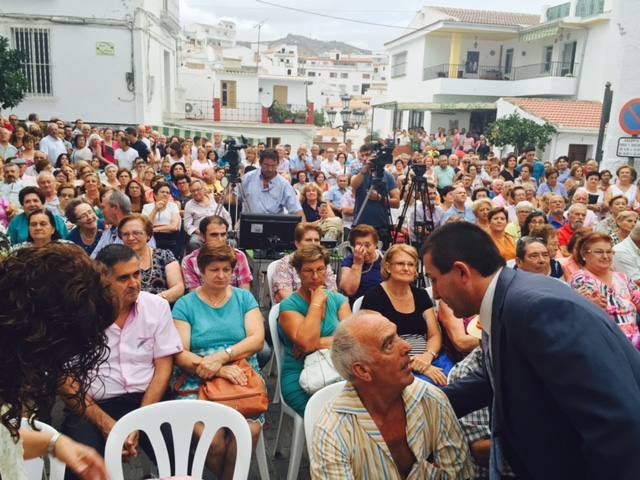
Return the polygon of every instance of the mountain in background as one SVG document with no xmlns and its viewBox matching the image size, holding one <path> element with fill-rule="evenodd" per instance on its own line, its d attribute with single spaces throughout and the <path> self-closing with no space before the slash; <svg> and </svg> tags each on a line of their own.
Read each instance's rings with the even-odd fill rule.
<svg viewBox="0 0 640 480">
<path fill-rule="evenodd" d="M 355 54 L 368 55 L 372 53 L 370 50 L 361 49 L 343 42 L 337 41 L 323 41 L 306 37 L 301 35 L 288 34 L 287 36 L 276 40 L 266 41 L 261 41 L 261 48 L 268 48 L 273 45 L 285 43 L 298 46 L 298 56 L 305 57 L 318 56 L 321 54 L 334 49 L 338 50 L 343 54 Z M 236 41 L 238 45 L 249 47 L 252 42 L 242 41 Z"/>
</svg>

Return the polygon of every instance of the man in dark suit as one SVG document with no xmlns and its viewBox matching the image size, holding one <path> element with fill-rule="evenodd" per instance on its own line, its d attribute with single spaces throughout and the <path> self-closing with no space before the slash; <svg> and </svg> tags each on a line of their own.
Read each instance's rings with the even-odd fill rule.
<svg viewBox="0 0 640 480">
<path fill-rule="evenodd" d="M 640 478 L 640 456 L 636 453 L 640 440 L 640 356 L 614 323 L 601 309 L 551 278 L 505 268 L 505 263 L 489 236 L 477 226 L 464 222 L 456 222 L 442 227 L 430 235 L 424 246 L 424 267 L 433 284 L 434 297 L 443 299 L 459 318 L 478 315 L 483 329 L 484 368 L 444 389 L 459 417 L 489 405 L 491 413 L 492 443 L 490 458 L 491 480 L 500 478 L 503 458 L 507 460 L 519 479 L 605 479 L 628 480 Z"/>
</svg>

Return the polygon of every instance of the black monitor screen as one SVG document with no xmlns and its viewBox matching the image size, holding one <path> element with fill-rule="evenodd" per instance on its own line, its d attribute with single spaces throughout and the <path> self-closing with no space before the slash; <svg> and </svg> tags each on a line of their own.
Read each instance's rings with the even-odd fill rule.
<svg viewBox="0 0 640 480">
<path fill-rule="evenodd" d="M 272 252 L 281 252 L 295 249 L 295 227 L 302 220 L 300 216 L 296 215 L 276 215 L 254 214 L 242 214 L 240 218 L 239 247 L 243 249 L 264 250 Z"/>
</svg>

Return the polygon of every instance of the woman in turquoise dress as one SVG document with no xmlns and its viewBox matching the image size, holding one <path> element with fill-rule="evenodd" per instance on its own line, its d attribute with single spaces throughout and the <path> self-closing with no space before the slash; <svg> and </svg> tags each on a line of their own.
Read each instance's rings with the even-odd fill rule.
<svg viewBox="0 0 640 480">
<path fill-rule="evenodd" d="M 318 350 L 330 348 L 332 343 L 332 336 L 339 322 L 350 315 L 351 311 L 347 298 L 341 294 L 326 289 L 325 284 L 329 253 L 320 245 L 308 245 L 296 251 L 292 256 L 291 263 L 296 270 L 301 281 L 301 287 L 280 304 L 280 313 L 278 330 L 284 344 L 284 357 L 281 374 L 281 389 L 284 400 L 300 415 L 304 416 L 304 410 L 310 397 L 300 386 L 299 379 L 304 366 L 304 357 Z"/>
<path fill-rule="evenodd" d="M 235 384 L 244 385 L 248 380 L 244 373 L 234 362 L 244 358 L 258 372 L 256 353 L 262 350 L 264 339 L 263 317 L 255 299 L 249 291 L 231 286 L 232 273 L 236 263 L 236 256 L 233 248 L 226 245 L 214 247 L 204 245 L 198 256 L 198 266 L 202 274 L 202 286 L 178 300 L 173 309 L 173 316 L 182 340 L 184 350 L 174 358 L 176 366 L 172 383 L 175 391 L 177 379 L 182 380 L 186 372 L 186 380 L 178 382 L 177 398 L 196 398 L 195 394 L 183 394 L 179 391 L 196 391 L 202 382 L 217 377 L 223 377 Z M 235 439 L 227 429 L 217 432 L 207 455 L 207 467 L 215 473 L 218 479 L 232 479 L 236 455 Z M 254 449 L 261 430 L 262 418 L 248 419 L 252 435 Z M 200 435 L 201 429 L 196 425 L 195 434 Z"/>
</svg>

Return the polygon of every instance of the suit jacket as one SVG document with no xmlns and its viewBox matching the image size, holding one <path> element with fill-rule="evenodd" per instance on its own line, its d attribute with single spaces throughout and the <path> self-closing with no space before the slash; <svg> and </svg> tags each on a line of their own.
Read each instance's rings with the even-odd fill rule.
<svg viewBox="0 0 640 480">
<path fill-rule="evenodd" d="M 490 404 L 494 395 L 497 418 L 493 419 L 495 434 L 501 437 L 505 455 L 519 479 L 599 479 L 634 480 L 640 478 L 640 456 L 636 453 L 640 440 L 640 355 L 608 316 L 596 306 L 568 288 L 564 288 L 554 279 L 505 268 L 499 276 L 493 302 L 491 331 L 490 335 L 495 393 L 491 388 L 486 369 L 466 377 L 444 389 L 459 417 Z"/>
</svg>

